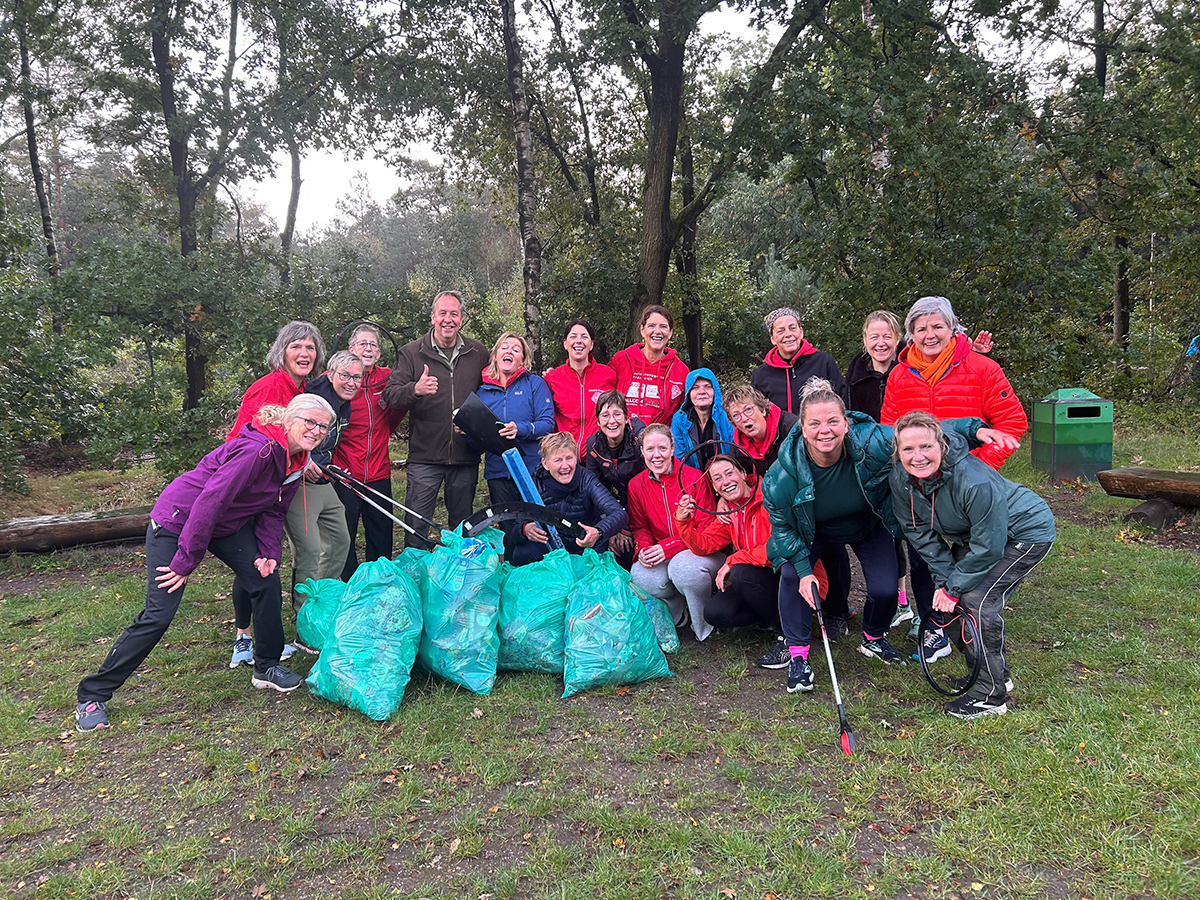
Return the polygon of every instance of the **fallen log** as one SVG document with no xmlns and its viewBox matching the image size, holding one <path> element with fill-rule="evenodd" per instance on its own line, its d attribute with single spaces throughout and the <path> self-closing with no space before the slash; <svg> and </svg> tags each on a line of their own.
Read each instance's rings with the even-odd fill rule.
<svg viewBox="0 0 1200 900">
<path fill-rule="evenodd" d="M 1165 500 L 1180 506 L 1195 508 L 1200 506 L 1200 472 L 1177 472 L 1141 467 L 1123 467 L 1099 472 L 1096 477 L 1104 490 L 1110 495 L 1144 500 L 1157 499 Z"/>
<path fill-rule="evenodd" d="M 139 540 L 144 538 L 152 506 L 105 511 L 20 518 L 0 522 L 0 553 L 21 552 L 43 552 L 86 544 Z"/>
</svg>

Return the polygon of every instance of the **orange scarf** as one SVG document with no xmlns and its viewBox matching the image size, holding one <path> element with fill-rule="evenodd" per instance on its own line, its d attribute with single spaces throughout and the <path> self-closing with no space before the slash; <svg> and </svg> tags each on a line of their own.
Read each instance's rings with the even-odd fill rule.
<svg viewBox="0 0 1200 900">
<path fill-rule="evenodd" d="M 956 335 L 933 361 L 928 361 L 920 350 L 914 346 L 907 355 L 907 363 L 933 388 L 949 369 L 954 359 L 958 341 Z"/>
</svg>

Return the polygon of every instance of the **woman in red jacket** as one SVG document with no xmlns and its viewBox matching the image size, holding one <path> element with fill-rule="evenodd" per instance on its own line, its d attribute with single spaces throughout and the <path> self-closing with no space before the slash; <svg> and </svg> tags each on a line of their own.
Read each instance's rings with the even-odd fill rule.
<svg viewBox="0 0 1200 900">
<path fill-rule="evenodd" d="M 348 350 L 363 361 L 362 387 L 351 400 L 350 420 L 342 431 L 332 457 L 332 463 L 386 496 L 392 497 L 391 464 L 389 446 L 391 433 L 404 417 L 404 413 L 385 408 L 381 399 L 381 392 L 391 373 L 391 368 L 377 364 L 381 354 L 381 333 L 374 325 L 363 323 L 356 327 L 349 340 Z M 349 549 L 340 579 L 347 582 L 358 566 L 356 544 L 360 516 L 365 536 L 364 562 L 393 556 L 393 523 L 390 518 L 362 501 L 351 488 L 335 480 L 334 486 L 345 509 L 346 523 L 350 538 Z"/>
<path fill-rule="evenodd" d="M 881 424 L 893 425 L 902 414 L 915 411 L 929 412 L 940 421 L 976 416 L 984 419 L 989 426 L 1017 439 L 1026 431 L 1028 422 L 1024 409 L 1000 366 L 992 360 L 974 350 L 948 299 L 931 295 L 914 302 L 904 321 L 909 346 L 900 352 L 898 362 L 889 375 L 880 416 Z M 987 444 L 971 453 L 997 470 L 1012 452 L 998 444 Z"/>
<path fill-rule="evenodd" d="M 674 441 L 671 429 L 659 422 L 645 428 L 640 437 L 641 451 L 646 467 L 630 481 L 628 489 L 628 509 L 634 544 L 635 560 L 631 569 L 632 582 L 642 590 L 665 601 L 679 627 L 689 623 L 698 641 L 703 641 L 714 630 L 704 617 L 704 610 L 713 593 L 714 579 L 727 559 L 722 549 L 702 556 L 686 548 L 675 521 L 674 512 L 683 494 L 709 497 L 704 475 L 692 467 L 678 464 L 674 457 Z M 708 514 L 696 513 L 696 527 L 701 530 L 707 527 L 711 518 Z M 711 506 L 711 498 L 701 502 Z"/>
<path fill-rule="evenodd" d="M 717 454 L 708 466 L 707 473 L 718 499 L 716 509 L 720 514 L 705 522 L 697 521 L 695 498 L 690 494 L 682 494 L 675 511 L 675 517 L 683 543 L 697 556 L 707 556 L 729 547 L 731 551 L 715 576 L 717 590 L 704 606 L 704 619 L 716 629 L 755 625 L 781 634 L 778 594 L 781 576 L 772 567 L 766 547 L 771 531 L 769 517 L 764 507 L 760 481 L 756 477 L 751 481 L 739 460 L 727 454 Z"/>
<path fill-rule="evenodd" d="M 909 310 L 904 323 L 908 342 L 888 376 L 879 422 L 891 426 L 905 413 L 920 411 L 930 413 L 940 421 L 977 416 L 985 420 L 990 427 L 1018 439 L 1029 426 L 1025 411 L 999 364 L 975 350 L 946 297 L 928 296 L 918 300 Z M 932 612 L 933 580 L 926 564 L 910 545 L 909 560 L 916 610 L 913 627 Z M 948 641 L 937 631 L 927 630 L 925 644 L 917 650 L 931 662 L 951 653 Z M 995 442 L 973 450 L 972 454 L 991 467 L 998 470 L 1013 450 Z M 990 335 L 981 332 L 976 345 L 990 344 Z"/>
<path fill-rule="evenodd" d="M 668 345 L 673 333 L 673 320 L 667 308 L 657 305 L 649 305 L 643 311 L 639 329 L 644 342 L 632 345 L 614 355 L 610 363 L 617 376 L 617 388 L 625 395 L 630 416 L 638 418 L 647 424 L 658 422 L 669 425 L 674 414 L 683 402 L 684 385 L 689 369 Z"/>
<path fill-rule="evenodd" d="M 593 326 L 585 319 L 577 318 L 569 322 L 564 333 L 563 344 L 567 354 L 567 362 L 547 372 L 545 377 L 554 401 L 556 430 L 571 434 L 581 448 L 585 446 L 589 437 L 597 430 L 596 401 L 600 394 L 617 388 L 617 375 L 610 366 L 595 361 L 592 354 L 595 346 Z"/>
</svg>

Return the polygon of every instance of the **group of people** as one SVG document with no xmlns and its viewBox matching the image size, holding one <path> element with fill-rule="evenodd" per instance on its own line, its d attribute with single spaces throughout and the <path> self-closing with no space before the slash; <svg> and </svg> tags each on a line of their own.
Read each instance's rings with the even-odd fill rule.
<svg viewBox="0 0 1200 900">
<path fill-rule="evenodd" d="M 147 607 L 114 645 L 99 672 L 79 683 L 76 717 L 79 730 L 109 727 L 104 704 L 166 632 L 188 576 L 209 550 L 233 569 L 236 636 L 230 666 L 251 665 L 253 686 L 289 692 L 301 681 L 281 664 L 294 649 L 282 641 L 279 567 L 283 531 L 291 540 L 293 604 L 303 602 L 296 590 L 307 578 L 350 578 L 358 564 L 355 541 L 361 519 L 368 560 L 392 556 L 392 518 L 355 487 L 327 475 L 331 463 L 386 497 L 391 497 L 390 434 L 403 419 L 408 421 L 406 545 L 429 548 L 428 523 L 441 492 L 451 528 L 471 515 L 479 475 L 481 448 L 453 422 L 455 413 L 473 393 L 495 414 L 498 433 L 516 446 L 547 506 L 582 525 L 584 536 L 564 540 L 571 552 L 612 550 L 636 586 L 666 602 L 677 622 L 703 641 L 716 629 L 755 626 L 776 635 L 757 665 L 788 670 L 788 691 L 812 691 L 815 677 L 808 662 L 815 591 L 834 638 L 849 632 L 850 547 L 867 581 L 860 651 L 883 664 L 903 661 L 886 636 L 893 625 L 961 610 L 977 618 L 983 646 L 964 647 L 959 636 L 927 626 L 925 644 L 915 650 L 931 662 L 957 649 L 982 656 L 982 674 L 966 695 L 945 705 L 946 713 L 964 718 L 1005 713 L 1011 682 L 1003 651 L 1003 609 L 1016 586 L 1048 552 L 1054 538 L 1053 518 L 1043 500 L 996 474 L 1028 425 L 1025 413 L 1000 366 L 989 358 L 991 335 L 969 339 L 945 297 L 923 297 L 910 308 L 903 325 L 886 310 L 870 314 L 863 325 L 863 347 L 842 375 L 833 357 L 807 342 L 799 312 L 781 307 L 764 318 L 771 348 L 748 382 L 723 389 L 712 369 L 689 370 L 670 346 L 674 320 L 664 306 L 646 306 L 640 318 L 640 341 L 600 363 L 590 322 L 575 318 L 562 334 L 566 362 L 540 375 L 530 370 L 530 347 L 522 335 L 505 331 L 489 349 L 463 334 L 466 306 L 456 292 L 441 292 L 433 300 L 430 331 L 399 349 L 394 369 L 381 365 L 381 331 L 366 322 L 353 327 L 346 349 L 328 358 L 318 329 L 303 321 L 284 325 L 266 359 L 269 372 L 247 389 L 227 441 L 166 489 L 154 509 L 147 544 Z M 506 526 L 505 555 L 516 566 L 542 559 L 552 537 L 533 521 Z M 521 497 L 503 458 L 488 451 L 482 466 L 492 504 Z M 906 570 L 912 578 L 912 603 L 904 590 Z"/>
</svg>

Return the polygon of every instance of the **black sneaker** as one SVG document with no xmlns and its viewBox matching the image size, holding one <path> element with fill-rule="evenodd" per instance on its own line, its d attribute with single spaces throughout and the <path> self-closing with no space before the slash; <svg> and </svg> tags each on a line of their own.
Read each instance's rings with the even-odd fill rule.
<svg viewBox="0 0 1200 900">
<path fill-rule="evenodd" d="M 800 656 L 796 656 L 789 659 L 789 671 L 787 689 L 789 693 L 800 692 L 811 692 L 814 688 L 814 679 L 812 667 L 807 660 Z"/>
<path fill-rule="evenodd" d="M 836 641 L 846 636 L 849 632 L 849 624 L 847 618 L 839 617 L 826 617 L 825 621 L 826 629 L 826 633 L 830 641 Z"/>
<path fill-rule="evenodd" d="M 923 643 L 919 646 L 917 651 L 911 655 L 911 659 L 920 662 L 920 654 L 924 655 L 927 665 L 952 654 L 953 650 L 949 642 L 942 633 L 936 630 L 927 629 L 925 635 Z"/>
<path fill-rule="evenodd" d="M 256 666 L 252 676 L 252 686 L 260 690 L 269 688 L 284 693 L 297 689 L 303 681 L 302 677 L 292 672 L 284 666 L 278 664 L 261 673 Z"/>
<path fill-rule="evenodd" d="M 86 703 L 78 703 L 75 711 L 76 723 L 76 730 L 80 732 L 87 732 L 112 728 L 106 713 L 106 707 L 104 702 L 90 701 Z"/>
<path fill-rule="evenodd" d="M 755 666 L 766 669 L 782 669 L 788 667 L 791 659 L 790 652 L 783 636 L 777 636 L 775 642 L 772 647 L 755 661 Z"/>
<path fill-rule="evenodd" d="M 905 664 L 905 660 L 900 656 L 885 637 L 873 640 L 864 637 L 858 649 L 864 655 L 878 660 L 886 664 L 892 664 L 896 663 Z"/>
<path fill-rule="evenodd" d="M 962 719 L 972 719 L 990 715 L 1004 715 L 1007 711 L 1007 697 L 992 699 L 980 699 L 964 696 L 948 702 L 943 705 L 944 711 L 947 715 Z"/>
<path fill-rule="evenodd" d="M 964 676 L 960 678 L 952 679 L 949 683 L 949 689 L 956 692 L 970 688 L 969 687 L 970 676 Z M 1010 676 L 1005 682 L 1005 688 L 1007 693 L 1013 693 L 1015 686 L 1013 681 Z"/>
</svg>

